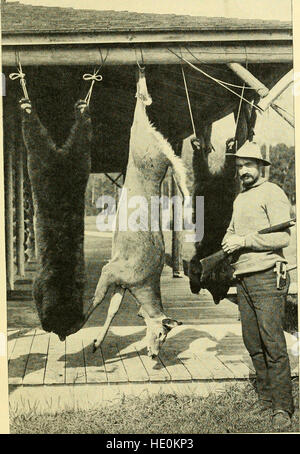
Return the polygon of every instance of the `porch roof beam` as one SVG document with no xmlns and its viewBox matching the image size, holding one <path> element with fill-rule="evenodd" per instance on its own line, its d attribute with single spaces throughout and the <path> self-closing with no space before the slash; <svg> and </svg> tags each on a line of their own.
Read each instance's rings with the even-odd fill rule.
<svg viewBox="0 0 300 454">
<path fill-rule="evenodd" d="M 234 62 L 243 64 L 247 63 L 286 63 L 291 64 L 293 61 L 293 49 L 291 43 L 276 45 L 223 45 L 214 45 L 210 46 L 198 45 L 193 46 L 193 53 L 194 57 L 183 47 L 167 47 L 164 45 L 143 46 L 139 47 L 140 52 L 135 52 L 134 46 L 113 47 L 109 48 L 109 53 L 106 60 L 106 65 L 136 65 L 136 56 L 143 55 L 144 64 L 178 64 L 182 61 L 168 49 L 170 49 L 192 63 L 221 64 Z M 99 50 L 99 46 L 80 46 L 76 47 L 62 46 L 22 46 L 18 47 L 2 46 L 2 62 L 3 66 L 15 66 L 17 49 L 23 66 L 31 65 L 34 66 L 43 65 L 47 66 L 56 65 L 67 66 L 74 65 L 78 66 L 97 65 L 101 65 L 102 61 L 101 54 Z"/>
</svg>

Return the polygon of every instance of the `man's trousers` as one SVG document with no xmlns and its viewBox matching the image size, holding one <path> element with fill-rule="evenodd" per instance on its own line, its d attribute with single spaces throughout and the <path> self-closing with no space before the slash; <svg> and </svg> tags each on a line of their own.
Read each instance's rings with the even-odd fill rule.
<svg viewBox="0 0 300 454">
<path fill-rule="evenodd" d="M 237 294 L 242 326 L 243 340 L 252 360 L 256 373 L 256 380 L 259 399 L 272 402 L 273 410 L 286 410 L 291 416 L 294 410 L 292 394 L 292 387 L 290 367 L 283 327 L 286 294 L 289 286 L 289 278 L 287 274 L 287 281 L 284 289 L 278 290 L 276 286 L 276 274 L 274 268 L 264 271 L 237 276 Z"/>
</svg>

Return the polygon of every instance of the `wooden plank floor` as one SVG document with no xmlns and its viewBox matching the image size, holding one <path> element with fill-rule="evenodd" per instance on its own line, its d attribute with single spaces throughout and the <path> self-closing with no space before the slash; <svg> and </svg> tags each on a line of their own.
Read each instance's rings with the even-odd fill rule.
<svg viewBox="0 0 300 454">
<path fill-rule="evenodd" d="M 10 295 L 8 303 L 8 344 L 9 384 L 18 386 L 83 385 L 95 384 L 124 386 L 133 384 L 158 386 L 162 383 L 178 386 L 185 383 L 187 387 L 192 387 L 193 383 L 216 382 L 247 379 L 253 372 L 253 367 L 242 340 L 240 322 L 237 317 L 237 306 L 226 299 L 216 306 L 208 292 L 204 291 L 198 295 L 191 294 L 187 278 L 173 279 L 170 268 L 166 266 L 163 272 L 161 282 L 163 306 L 168 317 L 178 319 L 184 323 L 170 332 L 157 360 L 150 359 L 147 355 L 144 338 L 146 330 L 143 321 L 137 316 L 138 308 L 133 298 L 126 292 L 124 301 L 115 319 L 101 348 L 93 355 L 92 350 L 92 343 L 105 319 L 109 301 L 109 297 L 97 308 L 84 328 L 77 333 L 67 338 L 65 342 L 60 342 L 56 335 L 47 333 L 41 330 L 33 301 L 30 295 L 35 267 L 32 263 L 25 278 L 16 283 L 16 291 Z M 87 303 L 94 292 L 103 265 L 110 257 L 111 238 L 87 236 L 85 241 L 86 263 L 86 271 L 88 282 L 85 298 Z M 287 333 L 287 339 L 293 376 L 298 375 L 298 357 L 292 354 L 292 348 L 298 340 Z"/>
<path fill-rule="evenodd" d="M 65 342 L 60 342 L 56 335 L 37 330 L 32 330 L 25 333 L 20 331 L 19 335 L 8 341 L 9 359 L 9 383 L 16 385 L 64 385 L 97 383 L 102 384 L 151 383 L 231 380 L 248 379 L 252 372 L 251 362 L 242 341 L 240 324 L 236 322 L 231 324 L 214 324 L 182 325 L 171 331 L 157 361 L 147 357 L 144 339 L 145 328 L 141 326 L 112 326 L 101 348 L 96 353 L 92 353 L 92 342 L 100 329 L 96 327 L 88 327 L 67 338 Z M 290 359 L 294 377 L 298 373 L 298 358 L 290 353 Z M 290 352 L 296 341 L 295 337 L 286 334 L 287 341 Z M 126 341 L 130 337 L 130 344 Z"/>
</svg>

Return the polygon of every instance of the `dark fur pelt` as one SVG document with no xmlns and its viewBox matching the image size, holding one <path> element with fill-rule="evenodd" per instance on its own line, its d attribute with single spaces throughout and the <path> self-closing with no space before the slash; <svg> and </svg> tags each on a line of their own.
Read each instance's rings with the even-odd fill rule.
<svg viewBox="0 0 300 454">
<path fill-rule="evenodd" d="M 215 303 L 219 303 L 221 299 L 225 298 L 233 280 L 233 269 L 227 259 L 221 263 L 205 281 L 201 280 L 199 261 L 203 258 L 208 256 L 221 249 L 221 243 L 230 222 L 232 213 L 233 203 L 236 194 L 235 171 L 235 165 L 234 158 L 228 156 L 225 160 L 224 167 L 216 174 L 211 173 L 208 166 L 208 153 L 211 152 L 209 137 L 211 133 L 208 131 L 207 139 L 203 138 L 192 141 L 193 153 L 193 165 L 195 185 L 194 186 L 194 202 L 196 196 L 204 196 L 204 236 L 201 242 L 195 243 L 195 254 L 191 260 L 189 268 L 190 285 L 192 293 L 198 293 L 201 288 L 208 289 L 212 295 Z"/>
<path fill-rule="evenodd" d="M 42 326 L 44 330 L 56 333 L 63 339 L 70 327 L 83 317 L 83 297 L 85 277 L 83 244 L 84 240 L 84 224 L 85 192 L 91 165 L 90 149 L 91 135 L 91 122 L 88 109 L 80 113 L 78 101 L 75 105 L 75 122 L 67 140 L 62 147 L 57 147 L 33 110 L 31 115 L 22 110 L 22 128 L 24 141 L 27 149 L 27 156 L 28 171 L 32 188 L 34 205 L 36 241 L 39 269 L 33 285 L 33 294 Z"/>
</svg>

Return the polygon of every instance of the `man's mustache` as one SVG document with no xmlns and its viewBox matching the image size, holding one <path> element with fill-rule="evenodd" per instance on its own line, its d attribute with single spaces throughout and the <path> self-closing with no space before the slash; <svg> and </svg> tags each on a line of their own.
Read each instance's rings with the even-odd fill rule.
<svg viewBox="0 0 300 454">
<path fill-rule="evenodd" d="M 241 180 L 242 179 L 250 177 L 250 178 L 253 177 L 249 174 L 244 174 L 246 175 L 241 176 Z"/>
</svg>

